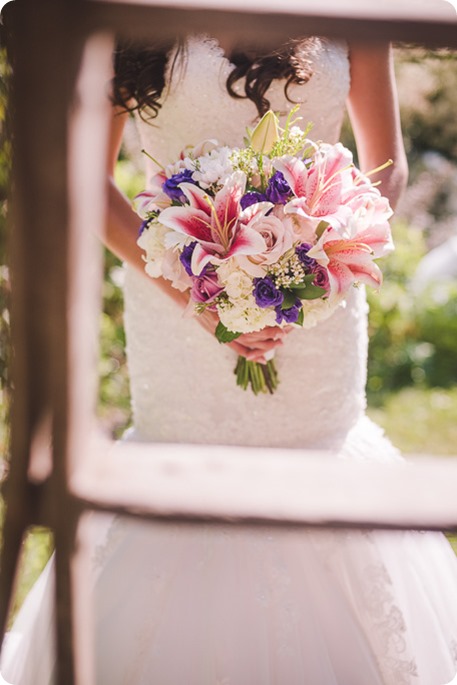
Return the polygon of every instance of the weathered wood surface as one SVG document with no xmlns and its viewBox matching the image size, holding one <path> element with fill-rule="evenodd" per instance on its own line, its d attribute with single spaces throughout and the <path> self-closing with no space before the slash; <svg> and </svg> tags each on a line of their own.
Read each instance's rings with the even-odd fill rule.
<svg viewBox="0 0 457 685">
<path fill-rule="evenodd" d="M 454 492 L 457 479 L 457 459 L 447 458 L 418 459 L 385 464 L 360 461 L 355 463 L 338 459 L 330 453 L 295 450 L 189 445 L 146 444 L 130 442 L 115 444 L 101 441 L 94 443 L 86 467 L 75 473 L 71 486 L 73 493 L 88 507 L 143 517 L 197 522 L 222 520 L 241 523 L 268 522 L 272 524 L 294 524 L 318 526 L 436 529 L 457 530 L 457 499 Z"/>
<path fill-rule="evenodd" d="M 38 3 L 24 0 L 14 4 L 14 101 L 14 211 L 12 219 L 13 331 L 15 395 L 12 416 L 12 457 L 9 479 L 5 489 L 5 541 L 0 589 L 2 624 L 4 628 L 21 538 L 28 525 L 47 523 L 53 530 L 56 547 L 56 582 L 58 681 L 67 685 L 93 683 L 88 601 L 75 611 L 74 589 L 89 575 L 76 572 L 84 557 L 74 545 L 80 510 L 68 491 L 69 474 L 88 436 L 94 400 L 94 388 L 88 380 L 95 372 L 95 325 L 87 314 L 97 305 L 95 281 L 88 276 L 96 270 L 97 254 L 89 244 L 93 226 L 104 222 L 104 158 L 106 133 L 106 99 L 103 84 L 97 98 L 105 107 L 99 127 L 87 86 L 75 94 L 75 84 L 84 38 L 78 27 L 77 4 L 48 0 Z M 106 80 L 110 49 L 107 45 L 103 79 L 95 77 L 97 90 Z"/>
<path fill-rule="evenodd" d="M 269 14 L 273 12 L 279 12 L 284 14 L 330 16 L 349 18 L 368 18 L 394 20 L 402 19 L 428 21 L 432 19 L 452 19 L 456 15 L 455 4 L 447 0 L 385 0 L 381 3 L 377 0 L 351 0 L 347 2 L 340 0 L 282 0 L 220 0 L 216 2 L 212 0 L 90 0 L 94 2 L 104 2 L 121 4 L 127 7 L 134 5 L 143 5 L 151 7 L 172 7 L 182 9 L 217 9 L 235 12 L 257 11 L 261 14 Z"/>
<path fill-rule="evenodd" d="M 65 159 L 67 91 L 63 64 L 57 64 L 40 31 L 51 16 L 45 3 L 42 8 L 23 5 L 24 12 L 18 12 L 14 22 L 15 39 L 10 48 L 15 56 L 13 97 L 11 105 L 14 110 L 14 189 L 11 238 L 13 296 L 12 327 L 14 353 L 12 374 L 15 388 L 12 416 L 11 443 L 12 458 L 9 478 L 5 488 L 6 515 L 5 520 L 5 551 L 2 558 L 1 619 L 5 624 L 7 605 L 6 596 L 11 586 L 20 540 L 27 525 L 40 522 L 40 497 L 28 477 L 31 460 L 43 433 L 49 425 L 56 379 L 65 373 L 66 331 L 62 324 L 63 300 L 66 284 L 65 261 L 55 257 L 67 253 L 62 247 L 66 231 L 59 230 L 66 219 L 66 163 Z M 64 377 L 58 391 L 65 394 L 66 384 Z M 56 37 L 55 50 L 61 49 L 61 38 Z M 53 88 L 43 74 L 52 74 Z M 54 357 L 55 345 L 62 351 Z M 54 17 L 59 25 L 59 11 Z M 65 433 L 65 424 L 59 428 Z M 49 429 L 45 439 L 49 442 Z"/>
<path fill-rule="evenodd" d="M 156 34 L 170 38 L 185 31 L 204 32 L 223 37 L 226 43 L 235 36 L 237 41 L 259 45 L 277 45 L 291 37 L 303 35 L 328 35 L 346 39 L 367 41 L 389 40 L 424 43 L 430 45 L 457 46 L 457 14 L 454 5 L 446 0 L 389 0 L 382 2 L 375 0 L 355 0 L 349 3 L 338 0 L 286 0 L 279 2 L 265 2 L 261 0 L 224 0 L 216 3 L 211 0 L 173 1 L 159 0 L 87 0 L 87 16 L 88 26 L 110 28 L 121 33 L 146 39 Z"/>
</svg>

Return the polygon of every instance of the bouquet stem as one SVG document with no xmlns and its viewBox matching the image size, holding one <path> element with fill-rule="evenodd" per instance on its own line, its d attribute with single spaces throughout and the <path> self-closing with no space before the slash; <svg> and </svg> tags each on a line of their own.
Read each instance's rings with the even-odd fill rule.
<svg viewBox="0 0 457 685">
<path fill-rule="evenodd" d="M 273 394 L 278 385 L 278 376 L 275 365 L 274 360 L 270 360 L 265 364 L 247 360 L 244 356 L 239 356 L 237 362 L 234 372 L 237 379 L 237 384 L 245 390 L 250 386 L 255 395 L 259 394 L 260 392 Z"/>
</svg>

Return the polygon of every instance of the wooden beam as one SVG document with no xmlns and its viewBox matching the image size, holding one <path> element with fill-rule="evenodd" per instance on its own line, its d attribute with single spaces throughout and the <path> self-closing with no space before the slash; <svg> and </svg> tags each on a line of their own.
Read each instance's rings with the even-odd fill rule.
<svg viewBox="0 0 457 685">
<path fill-rule="evenodd" d="M 273 525 L 289 525 L 457 530 L 457 500 L 455 496 L 455 484 L 457 480 L 457 458 L 404 460 L 398 459 L 386 464 L 370 463 L 368 453 L 366 461 L 351 462 L 339 459 L 330 453 L 299 450 L 190 445 L 96 442 L 93 446 L 86 467 L 76 473 L 71 484 L 72 493 L 83 506 L 135 516 L 181 522 L 228 521 L 240 524 L 267 523 Z"/>
<path fill-rule="evenodd" d="M 290 38 L 305 35 L 326 35 L 352 40 L 370 41 L 389 40 L 421 43 L 427 45 L 457 47 L 457 15 L 454 6 L 445 0 L 406 0 L 378 2 L 361 0 L 343 3 L 338 0 L 322 2 L 315 0 L 286 0 L 280 3 L 266 3 L 259 0 L 226 0 L 216 3 L 212 0 L 169 2 L 165 0 L 87 0 L 86 7 L 88 26 L 109 28 L 124 35 L 145 39 L 158 35 L 170 38 L 188 32 L 216 35 L 236 35 L 238 42 L 269 46 L 276 45 Z"/>
</svg>

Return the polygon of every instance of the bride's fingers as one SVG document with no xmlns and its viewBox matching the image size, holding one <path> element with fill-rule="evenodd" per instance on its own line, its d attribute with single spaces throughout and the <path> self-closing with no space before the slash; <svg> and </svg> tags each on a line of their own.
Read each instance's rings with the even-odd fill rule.
<svg viewBox="0 0 457 685">
<path fill-rule="evenodd" d="M 243 344 L 250 344 L 260 342 L 282 340 L 293 330 L 293 326 L 288 326 L 283 328 L 275 327 L 269 327 L 257 332 L 244 334 L 237 339 L 242 340 Z"/>
<path fill-rule="evenodd" d="M 243 342 L 241 343 L 237 340 L 238 345 L 242 345 L 246 353 L 253 354 L 258 353 L 262 355 L 279 347 L 284 344 L 282 340 L 272 341 L 273 340 L 268 341 L 251 343 L 250 342 L 246 343 Z"/>
<path fill-rule="evenodd" d="M 230 343 L 227 343 L 229 347 L 235 351 L 238 355 L 248 358 L 248 355 L 252 353 L 251 349 L 241 344 L 237 341 L 234 341 Z"/>
<path fill-rule="evenodd" d="M 276 348 L 280 346 L 284 345 L 284 340 L 281 339 L 277 340 L 271 340 L 259 341 L 250 345 L 248 344 L 245 346 L 254 351 L 255 350 L 268 351 Z"/>
<path fill-rule="evenodd" d="M 237 339 L 240 343 L 252 347 L 256 346 L 255 345 L 267 342 L 274 342 L 283 340 L 285 334 L 279 333 L 266 333 L 263 331 L 254 333 L 244 334 Z"/>
<path fill-rule="evenodd" d="M 267 362 L 265 356 L 263 356 L 260 352 L 256 351 L 253 351 L 247 354 L 246 358 L 250 361 L 252 361 L 257 362 L 261 364 L 266 364 Z"/>
</svg>

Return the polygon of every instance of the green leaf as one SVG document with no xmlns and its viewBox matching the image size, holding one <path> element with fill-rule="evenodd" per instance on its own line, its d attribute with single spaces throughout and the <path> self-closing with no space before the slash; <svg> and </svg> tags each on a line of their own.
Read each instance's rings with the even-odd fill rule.
<svg viewBox="0 0 457 685">
<path fill-rule="evenodd" d="M 327 292 L 326 289 L 316 286 L 312 285 L 308 285 L 303 291 L 303 293 L 299 295 L 300 299 L 310 300 L 319 298 L 323 296 Z"/>
<path fill-rule="evenodd" d="M 312 274 L 305 275 L 303 279 L 303 282 L 307 284 L 312 284 L 314 281 L 316 277 L 316 274 L 314 273 L 310 273 Z"/>
<path fill-rule="evenodd" d="M 297 291 L 285 290 L 280 291 L 283 293 L 284 297 L 283 304 L 282 302 L 281 308 L 282 310 L 291 308 L 291 307 L 295 305 L 295 303 L 297 296 Z"/>
<path fill-rule="evenodd" d="M 225 325 L 220 321 L 217 326 L 215 331 L 215 335 L 217 339 L 220 343 L 226 343 L 231 342 L 237 338 L 242 334 L 240 333 L 231 331 L 225 327 Z"/>
<path fill-rule="evenodd" d="M 299 298 L 300 299 L 309 299 L 307 295 L 309 286 L 299 286 L 301 287 L 296 287 L 294 290 L 295 296 Z"/>
<path fill-rule="evenodd" d="M 299 312 L 296 324 L 300 326 L 303 326 L 304 320 L 304 311 L 302 307 Z"/>
<path fill-rule="evenodd" d="M 315 280 L 316 274 L 309 274 L 304 276 L 304 278 L 298 283 L 290 286 L 294 292 L 296 296 L 301 297 L 300 292 L 304 291 L 305 288 L 309 287 L 313 282 Z"/>
</svg>

